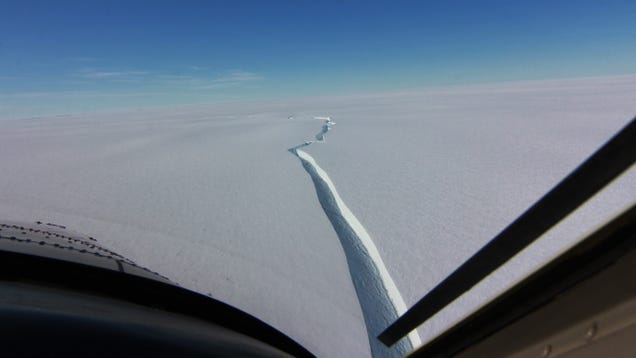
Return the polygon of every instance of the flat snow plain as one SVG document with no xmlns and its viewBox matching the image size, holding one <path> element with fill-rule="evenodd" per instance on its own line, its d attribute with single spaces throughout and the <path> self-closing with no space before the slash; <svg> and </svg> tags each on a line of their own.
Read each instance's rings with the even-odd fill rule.
<svg viewBox="0 0 636 358">
<path fill-rule="evenodd" d="M 312 182 L 300 163 L 287 149 L 312 139 L 323 123 L 312 116 L 328 115 L 337 123 L 322 142 L 304 148 L 329 175 L 342 198 L 371 236 L 408 307 L 415 302 L 614 134 L 636 114 L 636 76 L 539 81 L 435 88 L 381 94 L 202 105 L 171 108 L 0 121 L 0 217 L 11 220 L 55 222 L 96 238 L 99 242 L 187 287 L 225 301 L 258 317 L 291 336 L 319 356 L 366 356 L 370 354 L 363 320 L 339 240 L 318 201 Z M 636 199 L 636 174 L 633 168 L 566 221 L 419 330 L 424 341 L 581 237 L 585 233 Z"/>
</svg>

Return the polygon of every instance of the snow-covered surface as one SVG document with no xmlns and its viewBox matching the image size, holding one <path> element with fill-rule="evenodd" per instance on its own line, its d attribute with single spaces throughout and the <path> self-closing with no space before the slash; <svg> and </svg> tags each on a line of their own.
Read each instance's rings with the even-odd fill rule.
<svg viewBox="0 0 636 358">
<path fill-rule="evenodd" d="M 306 134 L 316 132 L 315 123 L 288 121 L 286 110 L 268 114 L 265 103 L 246 109 L 241 104 L 224 107 L 186 108 L 181 110 L 132 112 L 62 118 L 0 122 L 0 216 L 7 219 L 58 223 L 96 238 L 102 245 L 162 274 L 186 287 L 203 292 L 253 314 L 293 337 L 310 350 L 324 356 L 369 355 L 368 341 L 362 317 L 339 241 L 321 208 L 306 173 L 287 149 Z"/>
<path fill-rule="evenodd" d="M 372 236 L 408 307 L 413 304 L 584 160 L 636 115 L 636 76 L 540 81 L 444 88 L 357 99 L 321 107 L 339 126 L 329 134 L 328 145 L 313 145 L 307 150 L 329 174 L 345 201 Z M 424 341 L 535 267 L 575 241 L 615 213 L 636 200 L 636 170 L 632 168 L 570 217 L 509 263 L 419 330 Z"/>
<path fill-rule="evenodd" d="M 272 324 L 320 356 L 366 356 L 370 355 L 364 322 L 339 240 L 318 201 L 310 178 L 287 148 L 311 140 L 322 124 L 312 116 L 327 114 L 338 124 L 324 140 L 305 149 L 328 174 L 345 203 L 371 236 L 408 307 L 417 300 L 567 174 L 636 114 L 636 76 L 542 81 L 415 90 L 386 94 L 298 99 L 65 116 L 61 117 L 0 121 L 0 217 L 9 220 L 54 222 L 94 237 L 105 246 L 192 289 L 211 294 Z M 424 340 L 580 237 L 584 233 L 636 199 L 636 175 L 633 168 L 573 216 L 419 330 Z"/>
</svg>

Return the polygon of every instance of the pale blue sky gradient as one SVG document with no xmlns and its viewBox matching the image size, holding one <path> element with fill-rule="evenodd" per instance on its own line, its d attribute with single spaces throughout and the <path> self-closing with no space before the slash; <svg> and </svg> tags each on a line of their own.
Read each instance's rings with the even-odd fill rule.
<svg viewBox="0 0 636 358">
<path fill-rule="evenodd" d="M 636 2 L 630 1 L 354 1 L 22 1 L 0 2 L 0 119 L 102 110 L 292 96 L 376 92 L 415 87 L 552 78 L 616 75 L 636 73 Z"/>
</svg>

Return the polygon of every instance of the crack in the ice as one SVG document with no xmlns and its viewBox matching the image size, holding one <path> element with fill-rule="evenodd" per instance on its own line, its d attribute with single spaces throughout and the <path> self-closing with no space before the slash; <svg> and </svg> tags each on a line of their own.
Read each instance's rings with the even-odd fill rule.
<svg viewBox="0 0 636 358">
<path fill-rule="evenodd" d="M 345 253 L 350 273 L 362 311 L 368 335 L 371 350 L 373 357 L 383 357 L 404 356 L 420 344 L 420 338 L 416 331 L 411 332 L 408 336 L 389 348 L 384 345 L 375 337 L 407 310 L 406 306 L 399 292 L 387 270 L 377 249 L 369 234 L 339 196 L 333 183 L 327 174 L 316 162 L 313 157 L 300 149 L 311 145 L 315 141 L 306 141 L 288 150 L 298 157 L 313 181 L 320 204 L 335 230 Z M 326 134 L 335 123 L 328 117 L 314 117 L 324 121 L 322 129 L 315 137 L 318 142 L 324 142 Z"/>
</svg>

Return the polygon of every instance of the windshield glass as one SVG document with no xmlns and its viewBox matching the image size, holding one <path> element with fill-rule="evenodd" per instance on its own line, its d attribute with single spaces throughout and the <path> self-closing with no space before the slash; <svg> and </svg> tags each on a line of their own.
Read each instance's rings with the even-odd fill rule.
<svg viewBox="0 0 636 358">
<path fill-rule="evenodd" d="M 633 25 L 634 1 L 519 2 L 499 1 L 386 2 L 186 1 L 3 1 L 0 12 L 0 219 L 55 223 L 95 238 L 99 243 L 189 289 L 211 296 L 256 316 L 286 334 L 318 356 L 401 356 L 440 332 L 567 247 L 636 199 L 636 173 L 631 169 L 544 237 L 396 346 L 386 348 L 375 339 L 379 333 L 611 137 L 636 114 L 636 29 Z"/>
</svg>

